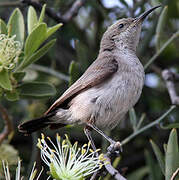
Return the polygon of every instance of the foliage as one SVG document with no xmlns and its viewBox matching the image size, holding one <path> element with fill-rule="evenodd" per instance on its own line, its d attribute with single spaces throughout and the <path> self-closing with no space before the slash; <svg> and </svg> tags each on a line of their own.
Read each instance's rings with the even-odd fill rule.
<svg viewBox="0 0 179 180">
<path fill-rule="evenodd" d="M 44 43 L 51 35 L 59 29 L 62 24 L 58 24 L 52 27 L 47 27 L 47 24 L 43 22 L 45 13 L 45 9 L 46 5 L 44 5 L 40 14 L 40 18 L 37 18 L 37 14 L 34 8 L 30 6 L 28 10 L 27 22 L 28 30 L 28 34 L 25 39 L 25 29 L 24 18 L 20 10 L 21 9 L 16 8 L 11 15 L 7 24 L 1 19 L 0 34 L 0 78 L 1 96 L 4 96 L 8 100 L 12 101 L 17 100 L 20 98 L 32 97 L 34 98 L 52 96 L 55 94 L 55 88 L 51 84 L 43 82 L 24 82 L 23 79 L 25 76 L 24 70 L 31 64 L 35 62 L 40 59 L 43 55 L 47 53 L 57 40 L 53 39 L 48 42 Z M 29 87 L 31 87 L 29 93 L 28 91 Z"/>
<path fill-rule="evenodd" d="M 97 56 L 101 37 L 106 28 L 119 18 L 131 17 L 135 17 L 151 7 L 162 3 L 162 8 L 152 14 L 145 20 L 142 28 L 142 32 L 137 54 L 142 63 L 145 67 L 146 80 L 140 100 L 121 124 L 113 130 L 108 132 L 114 139 L 121 140 L 123 151 L 120 157 L 114 160 L 113 164 L 116 169 L 120 169 L 123 174 L 130 180 L 156 179 L 159 180 L 164 178 L 169 180 L 178 167 L 178 148 L 177 133 L 179 114 L 177 106 L 172 106 L 165 85 L 162 80 L 161 71 L 166 68 L 170 69 L 175 72 L 179 71 L 178 62 L 179 55 L 178 50 L 178 38 L 179 34 L 178 29 L 179 8 L 177 0 L 127 1 L 123 0 L 109 1 L 105 0 L 101 1 L 87 1 L 75 14 L 69 21 L 63 21 L 64 25 L 61 31 L 56 32 L 62 24 L 60 24 L 50 27 L 44 22 L 45 14 L 45 5 L 43 9 L 23 6 L 14 10 L 12 7 L 4 8 L 3 4 L 0 5 L 0 33 L 2 37 L 16 48 L 15 53 L 6 52 L 6 57 L 9 53 L 8 64 L 1 62 L 2 56 L 5 57 L 2 50 L 0 45 L 0 91 L 1 103 L 7 108 L 9 113 L 12 117 L 15 129 L 15 134 L 11 143 L 18 151 L 24 162 L 25 173 L 32 166 L 32 162 L 38 159 L 38 154 L 36 146 L 36 138 L 38 134 L 32 135 L 32 139 L 27 137 L 20 136 L 17 132 L 17 125 L 22 121 L 41 115 L 43 111 L 38 107 L 43 103 L 44 109 L 51 104 L 62 94 L 67 87 L 76 81 Z M 63 1 L 54 0 L 47 2 L 47 7 L 53 9 L 62 21 L 65 13 L 72 11 L 71 7 L 76 1 L 69 0 Z M 80 127 L 76 126 L 69 126 L 60 130 L 60 134 L 68 133 L 71 138 L 72 143 L 78 140 L 80 144 L 85 144 L 86 140 Z M 95 143 L 99 148 L 109 146 L 98 134 L 95 134 Z M 46 16 L 46 21 L 50 25 L 54 23 L 55 18 Z M 53 131 L 43 130 L 50 136 L 54 137 L 56 132 Z M 156 159 L 152 155 L 152 151 L 150 147 L 148 139 L 152 139 L 151 142 Z M 108 174 L 103 178 L 106 180 L 114 178 Z M 52 34 L 58 39 L 47 40 Z M 55 90 L 51 83 L 55 85 L 58 93 L 55 96 Z M 176 128 L 171 131 L 168 140 L 169 129 Z M 162 144 L 164 147 L 164 152 L 160 151 Z M 50 96 L 54 98 L 48 99 L 41 99 Z M 3 123 L 0 123 L 0 128 L 3 128 Z M 13 9 L 13 12 L 8 20 L 9 15 Z M 176 82 L 176 89 L 178 92 L 178 85 Z M 24 28 L 27 23 L 27 32 Z M 28 77 L 33 77 L 29 82 Z M 25 12 L 28 8 L 27 17 Z M 37 2 L 44 3 L 41 0 Z M 106 148 L 102 150 L 106 152 Z M 37 75 L 30 74 L 31 72 Z M 27 172 L 26 177 L 29 177 Z"/>
<path fill-rule="evenodd" d="M 151 144 L 156 156 L 162 172 L 165 177 L 165 180 L 171 180 L 172 177 L 175 172 L 179 167 L 179 150 L 178 139 L 176 129 L 173 129 L 170 134 L 169 139 L 167 145 L 165 145 L 166 149 L 165 150 L 165 155 L 163 155 L 158 146 L 151 140 Z M 179 174 L 177 177 L 177 174 L 175 178 L 179 177 Z"/>
</svg>

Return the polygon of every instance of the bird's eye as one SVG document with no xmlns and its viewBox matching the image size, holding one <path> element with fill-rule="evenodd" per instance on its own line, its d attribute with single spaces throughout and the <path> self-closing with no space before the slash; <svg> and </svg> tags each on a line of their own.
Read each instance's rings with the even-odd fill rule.
<svg viewBox="0 0 179 180">
<path fill-rule="evenodd" d="M 119 24 L 119 27 L 120 29 L 124 27 L 124 24 Z"/>
</svg>

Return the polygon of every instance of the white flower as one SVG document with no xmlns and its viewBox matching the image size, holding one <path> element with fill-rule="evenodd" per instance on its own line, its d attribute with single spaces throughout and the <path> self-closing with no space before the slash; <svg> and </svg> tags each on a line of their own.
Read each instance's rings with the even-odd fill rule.
<svg viewBox="0 0 179 180">
<path fill-rule="evenodd" d="M 0 72 L 3 68 L 8 69 L 13 69 L 17 63 L 17 61 L 21 52 L 21 45 L 19 41 L 16 41 L 14 40 L 15 36 L 9 37 L 8 36 L 4 34 L 0 34 Z"/>
<path fill-rule="evenodd" d="M 10 172 L 9 171 L 9 167 L 7 161 L 5 164 L 5 161 L 2 161 L 4 171 L 5 179 L 6 180 L 11 180 Z M 21 166 L 21 162 L 19 159 L 18 164 L 18 166 L 16 170 L 16 173 L 15 180 L 22 180 L 23 177 L 20 176 Z M 28 180 L 35 180 L 36 174 L 37 176 L 37 170 L 35 168 L 35 164 L 36 166 L 35 162 L 31 172 L 30 177 L 29 176 Z M 36 179 L 37 180 L 39 180 L 39 178 L 43 170 L 43 167 L 41 171 L 39 174 Z"/>
<path fill-rule="evenodd" d="M 86 143 L 82 148 L 78 148 L 77 141 L 73 146 L 69 140 L 67 134 L 65 140 L 61 140 L 60 136 L 57 133 L 57 139 L 56 137 L 57 145 L 56 147 L 49 137 L 47 137 L 51 144 L 54 149 L 52 149 L 48 146 L 46 142 L 43 133 L 42 136 L 37 145 L 41 150 L 41 157 L 44 162 L 49 166 L 52 177 L 56 179 L 57 180 L 80 180 L 89 175 L 92 174 L 100 169 L 103 165 L 105 160 L 102 154 L 100 156 L 96 157 L 96 153 L 100 150 L 94 151 L 90 148 L 90 141 L 87 145 Z"/>
</svg>

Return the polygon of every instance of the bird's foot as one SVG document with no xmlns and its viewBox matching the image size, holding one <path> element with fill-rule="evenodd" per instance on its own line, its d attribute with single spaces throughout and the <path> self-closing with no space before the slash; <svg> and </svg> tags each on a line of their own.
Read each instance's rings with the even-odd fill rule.
<svg viewBox="0 0 179 180">
<path fill-rule="evenodd" d="M 120 142 L 119 141 L 115 142 L 115 141 L 112 143 L 111 144 L 108 148 L 107 147 L 108 153 L 113 154 L 120 155 L 120 154 L 122 151 L 122 147 Z"/>
</svg>

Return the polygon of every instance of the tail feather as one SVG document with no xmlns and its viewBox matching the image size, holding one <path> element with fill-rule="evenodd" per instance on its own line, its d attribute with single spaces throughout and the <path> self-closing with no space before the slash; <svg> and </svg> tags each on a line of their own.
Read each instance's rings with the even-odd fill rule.
<svg viewBox="0 0 179 180">
<path fill-rule="evenodd" d="M 28 121 L 23 123 L 18 126 L 19 131 L 25 134 L 31 134 L 31 133 L 44 128 L 48 126 L 51 128 L 49 129 L 56 129 L 65 126 L 66 124 L 64 123 L 69 117 L 70 116 L 68 111 L 63 109 L 59 109 L 58 112 L 54 111 L 49 113 L 46 115 L 39 118 Z"/>
<path fill-rule="evenodd" d="M 25 134 L 31 134 L 31 133 L 46 127 L 49 125 L 49 121 L 48 117 L 44 116 L 45 117 L 42 117 L 28 121 L 23 123 L 18 126 L 19 131 Z"/>
</svg>

